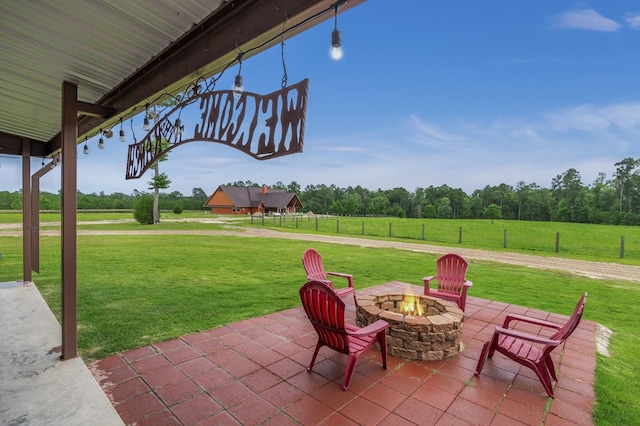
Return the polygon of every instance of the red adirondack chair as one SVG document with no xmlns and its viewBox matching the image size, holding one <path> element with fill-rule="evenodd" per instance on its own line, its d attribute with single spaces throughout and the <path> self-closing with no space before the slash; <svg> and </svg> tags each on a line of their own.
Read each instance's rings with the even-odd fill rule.
<svg viewBox="0 0 640 426">
<path fill-rule="evenodd" d="M 428 276 L 423 278 L 424 286 L 424 295 L 431 296 L 451 301 L 456 302 L 462 311 L 465 310 L 467 291 L 472 286 L 472 282 L 466 279 L 466 273 L 468 266 L 468 262 L 463 258 L 456 254 L 445 254 L 437 260 L 437 276 Z M 431 289 L 430 284 L 434 278 L 437 282 L 437 290 Z"/>
<path fill-rule="evenodd" d="M 348 354 L 343 386 L 343 390 L 347 390 L 352 379 L 359 358 L 371 348 L 377 341 L 380 345 L 383 367 L 387 368 L 386 330 L 389 326 L 385 320 L 378 320 L 362 329 L 345 322 L 345 303 L 332 288 L 323 283 L 316 281 L 308 281 L 300 290 L 301 301 L 307 316 L 318 335 L 318 341 L 310 364 L 307 371 L 311 372 L 320 348 L 325 345 L 338 352 Z"/>
<path fill-rule="evenodd" d="M 356 307 L 357 303 L 353 279 L 352 275 L 344 273 L 325 271 L 324 269 L 321 255 L 314 248 L 309 248 L 303 253 L 302 262 L 307 274 L 307 280 L 314 281 L 318 281 L 324 283 L 334 289 L 339 296 L 342 297 L 352 294 L 354 301 Z M 328 279 L 328 276 L 334 276 L 347 279 L 347 287 L 336 289 L 332 281 Z"/>
<path fill-rule="evenodd" d="M 490 341 L 484 344 L 474 375 L 480 374 L 486 358 L 491 358 L 496 350 L 518 363 L 533 370 L 540 380 L 549 396 L 554 398 L 551 378 L 557 382 L 557 378 L 554 365 L 550 355 L 553 350 L 567 339 L 575 329 L 581 320 L 587 296 L 586 291 L 577 304 L 572 315 L 565 324 L 561 325 L 538 319 L 520 315 L 510 314 L 506 317 L 502 327 L 497 327 Z M 510 321 L 520 321 L 558 330 L 548 338 L 508 328 Z"/>
</svg>

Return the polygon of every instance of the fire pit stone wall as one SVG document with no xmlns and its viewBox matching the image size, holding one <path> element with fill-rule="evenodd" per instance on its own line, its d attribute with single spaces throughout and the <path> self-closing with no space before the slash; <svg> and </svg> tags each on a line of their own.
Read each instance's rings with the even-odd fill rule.
<svg viewBox="0 0 640 426">
<path fill-rule="evenodd" d="M 387 339 L 388 353 L 399 358 L 432 361 L 445 359 L 456 355 L 462 348 L 461 338 L 464 313 L 453 303 L 427 296 L 420 296 L 408 294 L 374 294 L 358 296 L 358 307 L 356 311 L 356 322 L 361 328 L 382 318 L 389 323 Z M 407 304 L 408 300 L 414 300 L 422 306 L 423 315 L 410 315 L 401 313 L 401 307 Z"/>
</svg>

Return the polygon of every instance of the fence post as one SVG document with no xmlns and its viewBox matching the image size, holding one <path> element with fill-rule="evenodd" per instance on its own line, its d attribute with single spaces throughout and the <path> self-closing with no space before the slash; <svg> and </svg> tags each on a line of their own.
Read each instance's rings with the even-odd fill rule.
<svg viewBox="0 0 640 426">
<path fill-rule="evenodd" d="M 265 215 L 263 212 L 262 217 L 262 221 L 261 219 L 262 222 L 263 227 L 264 225 L 264 221 Z"/>
<path fill-rule="evenodd" d="M 282 227 L 283 220 L 283 216 L 281 214 L 279 222 L 280 227 Z"/>
<path fill-rule="evenodd" d="M 558 253 L 559 251 L 560 234 L 558 231 L 556 234 L 556 239 L 555 252 Z"/>
<path fill-rule="evenodd" d="M 462 236 L 463 228 L 461 227 L 459 227 L 459 234 L 458 243 L 461 244 L 462 244 Z"/>
<path fill-rule="evenodd" d="M 392 235 L 392 223 L 389 223 L 389 237 L 393 236 Z"/>
<path fill-rule="evenodd" d="M 315 231 L 318 231 L 318 218 L 316 215 L 315 222 Z"/>
<path fill-rule="evenodd" d="M 298 229 L 298 217 L 296 217 L 295 220 L 295 228 Z"/>
<path fill-rule="evenodd" d="M 250 223 L 253 224 L 253 219 L 254 219 L 252 214 L 250 217 Z"/>
<path fill-rule="evenodd" d="M 363 219 L 362 224 L 361 236 L 362 235 L 366 234 L 365 233 L 365 222 Z"/>
<path fill-rule="evenodd" d="M 336 234 L 339 234 L 339 219 L 336 219 Z"/>
<path fill-rule="evenodd" d="M 503 244 L 503 248 L 507 248 L 507 229 L 504 229 Z"/>
<path fill-rule="evenodd" d="M 624 258 L 624 251 L 625 239 L 625 235 L 621 236 L 620 249 L 620 258 Z"/>
</svg>

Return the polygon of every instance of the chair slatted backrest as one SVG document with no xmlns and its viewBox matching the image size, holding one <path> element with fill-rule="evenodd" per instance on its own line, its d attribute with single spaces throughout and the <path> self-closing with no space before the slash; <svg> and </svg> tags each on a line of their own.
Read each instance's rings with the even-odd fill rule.
<svg viewBox="0 0 640 426">
<path fill-rule="evenodd" d="M 318 334 L 320 340 L 327 346 L 341 353 L 349 353 L 349 341 L 345 326 L 345 304 L 335 292 L 333 289 L 322 283 L 314 281 L 309 281 L 300 290 L 300 295 L 303 307 L 308 318 Z"/>
<path fill-rule="evenodd" d="M 573 332 L 577 327 L 581 320 L 586 302 L 587 297 L 587 293 L 585 292 L 577 304 L 571 316 L 562 328 L 561 328 L 550 337 L 550 339 L 563 341 L 567 339 Z"/>
<path fill-rule="evenodd" d="M 437 275 L 438 291 L 460 294 L 462 287 L 466 280 L 465 278 L 468 266 L 468 262 L 460 256 L 455 254 L 447 254 L 437 259 Z"/>
<path fill-rule="evenodd" d="M 305 251 L 302 258 L 302 262 L 306 272 L 309 279 L 318 280 L 322 280 L 327 281 L 327 277 L 323 267 L 322 258 L 320 254 L 314 249 L 310 248 Z"/>
</svg>

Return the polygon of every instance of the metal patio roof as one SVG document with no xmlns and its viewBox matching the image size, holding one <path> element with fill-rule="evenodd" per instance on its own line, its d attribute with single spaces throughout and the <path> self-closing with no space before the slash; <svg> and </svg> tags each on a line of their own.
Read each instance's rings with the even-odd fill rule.
<svg viewBox="0 0 640 426">
<path fill-rule="evenodd" d="M 99 127 L 108 128 L 133 109 L 140 108 L 163 92 L 178 93 L 199 77 L 207 78 L 218 73 L 241 52 L 251 51 L 245 59 L 270 47 L 277 42 L 286 19 L 287 38 L 332 17 L 336 0 L 88 0 L 50 0 L 4 1 L 0 2 L 0 155 L 21 155 L 23 139 L 30 139 L 30 155 L 37 157 L 50 156 L 60 150 L 61 106 L 61 88 L 64 81 L 78 86 L 78 100 L 111 108 L 114 114 L 107 118 L 80 116 L 78 120 L 78 142 L 86 135 L 93 136 Z M 358 5 L 365 0 L 349 0 L 339 11 Z M 255 48 L 275 37 L 275 41 Z"/>
</svg>

